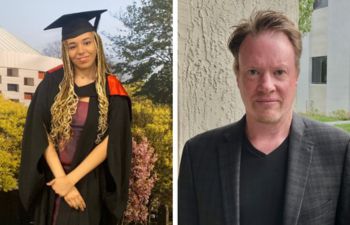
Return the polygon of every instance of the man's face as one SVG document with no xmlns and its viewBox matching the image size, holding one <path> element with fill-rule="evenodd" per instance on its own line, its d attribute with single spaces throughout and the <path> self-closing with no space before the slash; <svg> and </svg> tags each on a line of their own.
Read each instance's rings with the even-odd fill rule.
<svg viewBox="0 0 350 225">
<path fill-rule="evenodd" d="M 292 44 L 284 33 L 268 31 L 254 36 L 248 35 L 242 43 L 239 52 L 239 67 L 237 77 L 237 82 L 246 110 L 247 117 L 252 120 L 262 123 L 277 123 L 284 119 L 289 118 L 292 114 L 292 108 L 297 86 L 298 74 L 295 61 L 295 55 Z"/>
</svg>

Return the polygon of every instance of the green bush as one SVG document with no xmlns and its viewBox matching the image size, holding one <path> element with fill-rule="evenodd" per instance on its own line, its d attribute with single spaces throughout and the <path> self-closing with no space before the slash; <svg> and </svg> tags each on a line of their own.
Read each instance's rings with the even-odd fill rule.
<svg viewBox="0 0 350 225">
<path fill-rule="evenodd" d="M 339 110 L 334 111 L 333 110 L 332 115 L 335 117 L 339 120 L 348 120 L 350 119 L 349 112 L 345 110 L 341 109 Z"/>
<path fill-rule="evenodd" d="M 0 147 L 1 145 L 0 154 L 0 191 L 10 191 L 18 188 L 17 180 L 20 161 L 21 145 L 23 129 L 25 121 L 26 113 L 27 108 L 22 104 L 6 100 L 0 95 Z"/>
</svg>

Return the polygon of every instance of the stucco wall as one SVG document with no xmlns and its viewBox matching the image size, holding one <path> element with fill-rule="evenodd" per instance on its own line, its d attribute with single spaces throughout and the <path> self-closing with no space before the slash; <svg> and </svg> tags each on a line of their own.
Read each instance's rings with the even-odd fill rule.
<svg viewBox="0 0 350 225">
<path fill-rule="evenodd" d="M 178 131 L 179 129 L 178 140 L 179 153 L 181 156 L 182 148 L 186 140 L 195 135 L 207 130 L 227 124 L 237 120 L 243 115 L 244 111 L 235 81 L 235 76 L 232 69 L 233 58 L 227 49 L 227 41 L 232 29 L 231 27 L 239 22 L 243 18 L 247 18 L 253 10 L 262 9 L 272 9 L 285 12 L 296 22 L 298 17 L 298 0 L 238 0 L 234 1 L 230 0 L 178 0 L 178 29 L 179 33 L 178 44 L 178 54 L 179 58 L 178 77 L 179 82 L 178 87 Z"/>
</svg>

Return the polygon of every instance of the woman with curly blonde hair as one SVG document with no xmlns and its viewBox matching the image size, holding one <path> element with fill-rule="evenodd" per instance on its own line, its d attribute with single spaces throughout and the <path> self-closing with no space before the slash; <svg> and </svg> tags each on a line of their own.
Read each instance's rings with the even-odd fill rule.
<svg viewBox="0 0 350 225">
<path fill-rule="evenodd" d="M 83 225 L 116 224 L 120 221 L 127 202 L 129 173 L 130 169 L 131 141 L 130 127 L 131 115 L 131 104 L 126 92 L 116 77 L 109 73 L 104 54 L 101 39 L 96 32 L 100 17 L 105 10 L 98 10 L 64 15 L 44 29 L 49 29 L 62 27 L 62 55 L 63 65 L 55 68 L 47 72 L 44 79 L 39 85 L 30 104 L 23 136 L 22 153 L 19 182 L 19 193 L 23 205 L 32 215 L 34 224 L 39 225 L 51 224 L 56 225 Z M 95 18 L 94 27 L 88 21 Z"/>
</svg>

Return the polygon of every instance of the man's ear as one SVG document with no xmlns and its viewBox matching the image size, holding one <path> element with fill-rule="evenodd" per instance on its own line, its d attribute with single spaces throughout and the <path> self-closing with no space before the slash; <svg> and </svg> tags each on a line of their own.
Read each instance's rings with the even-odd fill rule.
<svg viewBox="0 0 350 225">
<path fill-rule="evenodd" d="M 300 74 L 300 72 L 298 71 L 296 79 L 296 87 L 298 84 Z"/>
<path fill-rule="evenodd" d="M 236 79 L 237 87 L 240 88 L 239 83 L 240 76 L 239 72 L 239 68 L 235 68 L 235 75 Z"/>
</svg>

